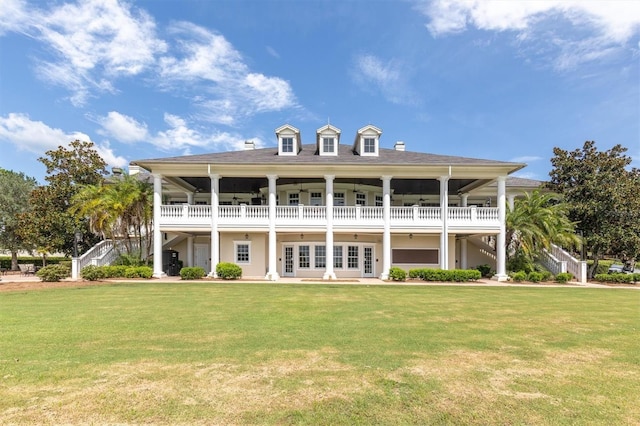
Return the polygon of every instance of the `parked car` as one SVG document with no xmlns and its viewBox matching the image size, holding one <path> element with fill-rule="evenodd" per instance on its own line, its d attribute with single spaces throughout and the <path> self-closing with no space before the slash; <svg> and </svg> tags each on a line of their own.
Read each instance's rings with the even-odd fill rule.
<svg viewBox="0 0 640 426">
<path fill-rule="evenodd" d="M 632 264 L 627 264 L 623 265 L 619 264 L 613 264 L 609 267 L 608 272 L 610 274 L 621 273 L 630 274 L 634 273 L 634 271 L 631 265 Z"/>
</svg>

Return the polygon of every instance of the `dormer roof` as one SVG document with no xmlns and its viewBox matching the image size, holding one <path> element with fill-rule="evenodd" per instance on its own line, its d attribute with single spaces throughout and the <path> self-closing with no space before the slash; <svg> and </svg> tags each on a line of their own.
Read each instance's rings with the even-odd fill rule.
<svg viewBox="0 0 640 426">
<path fill-rule="evenodd" d="M 279 155 L 297 155 L 302 148 L 302 146 L 300 134 L 300 130 L 295 127 L 288 124 L 286 124 L 274 130 L 278 141 L 278 147 Z M 288 152 L 284 152 L 282 145 L 282 139 L 287 137 L 293 138 L 294 145 L 292 151 Z"/>
<path fill-rule="evenodd" d="M 353 145 L 353 151 L 363 156 L 378 156 L 379 150 L 379 140 L 382 130 L 375 126 L 370 124 L 359 129 L 356 134 Z M 373 151 L 365 149 L 365 139 L 374 139 L 374 147 Z"/>
<path fill-rule="evenodd" d="M 316 147 L 317 153 L 322 156 L 325 155 L 335 156 L 338 155 L 338 150 L 340 139 L 341 130 L 338 128 L 329 124 L 328 124 L 316 130 Z M 333 138 L 333 151 L 329 152 L 325 152 L 323 144 L 323 138 Z"/>
</svg>

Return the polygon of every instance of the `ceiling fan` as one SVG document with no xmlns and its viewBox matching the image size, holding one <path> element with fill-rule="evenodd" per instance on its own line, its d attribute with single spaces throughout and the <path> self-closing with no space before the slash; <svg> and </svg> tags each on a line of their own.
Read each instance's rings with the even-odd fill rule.
<svg viewBox="0 0 640 426">
<path fill-rule="evenodd" d="M 302 183 L 300 183 L 300 187 L 298 192 L 301 193 L 307 193 L 308 191 L 308 189 L 303 189 L 302 187 Z"/>
</svg>

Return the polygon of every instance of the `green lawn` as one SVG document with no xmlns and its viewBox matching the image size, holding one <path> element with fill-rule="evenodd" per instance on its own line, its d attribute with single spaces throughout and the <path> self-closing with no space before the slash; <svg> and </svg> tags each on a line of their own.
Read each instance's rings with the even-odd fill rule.
<svg viewBox="0 0 640 426">
<path fill-rule="evenodd" d="M 309 424 L 638 424 L 640 420 L 640 292 L 626 289 L 448 287 L 317 285 L 135 283 L 129 284 L 0 293 L 0 423 Z"/>
</svg>

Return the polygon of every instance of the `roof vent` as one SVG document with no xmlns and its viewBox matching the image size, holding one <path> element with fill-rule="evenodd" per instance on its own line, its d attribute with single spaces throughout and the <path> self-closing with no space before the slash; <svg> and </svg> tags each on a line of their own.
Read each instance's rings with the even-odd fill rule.
<svg viewBox="0 0 640 426">
<path fill-rule="evenodd" d="M 397 141 L 394 145 L 394 149 L 397 151 L 405 151 L 405 143 L 402 141 Z"/>
<path fill-rule="evenodd" d="M 244 150 L 255 150 L 255 142 L 253 141 L 245 141 L 244 144 Z"/>
</svg>

